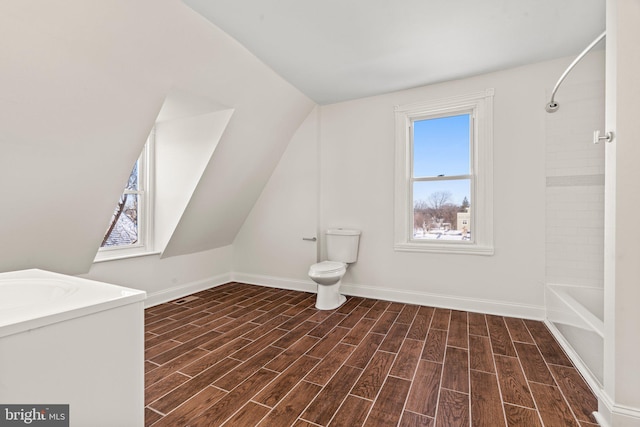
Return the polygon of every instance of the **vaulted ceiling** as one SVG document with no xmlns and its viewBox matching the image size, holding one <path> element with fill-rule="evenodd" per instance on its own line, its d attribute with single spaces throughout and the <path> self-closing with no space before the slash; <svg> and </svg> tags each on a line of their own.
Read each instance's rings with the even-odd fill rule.
<svg viewBox="0 0 640 427">
<path fill-rule="evenodd" d="M 237 40 L 278 73 L 318 103 L 325 104 L 449 80 L 545 60 L 577 54 L 605 29 L 605 0 L 597 0 L 346 0 L 301 1 L 297 0 L 183 0 L 190 6 Z"/>
</svg>

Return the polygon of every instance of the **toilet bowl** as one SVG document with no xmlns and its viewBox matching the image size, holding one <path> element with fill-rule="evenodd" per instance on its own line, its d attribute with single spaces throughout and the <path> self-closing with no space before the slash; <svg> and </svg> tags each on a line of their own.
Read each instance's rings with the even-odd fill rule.
<svg viewBox="0 0 640 427">
<path fill-rule="evenodd" d="M 316 308 L 322 310 L 331 310 L 340 307 L 346 301 L 346 297 L 340 294 L 339 290 L 342 278 L 346 272 L 347 268 L 347 264 L 342 262 L 334 261 L 324 261 L 313 265 L 309 268 L 309 277 L 318 284 L 316 303 Z"/>
<path fill-rule="evenodd" d="M 349 264 L 357 262 L 359 240 L 361 232 L 358 230 L 337 228 L 325 230 L 327 260 L 314 264 L 310 267 L 308 275 L 317 285 L 317 289 L 316 308 L 323 310 L 331 310 L 339 307 L 346 301 L 346 297 L 340 294 L 340 289 L 341 279 L 345 274 Z"/>
<path fill-rule="evenodd" d="M 347 299 L 345 296 L 340 294 L 340 285 L 349 265 L 357 261 L 358 257 L 358 244 L 360 241 L 360 230 L 352 230 L 341 228 L 331 228 L 326 231 L 327 261 L 320 262 L 309 267 L 309 277 L 318 284 L 318 294 L 316 298 L 316 308 L 319 310 L 332 310 L 341 306 Z"/>
</svg>

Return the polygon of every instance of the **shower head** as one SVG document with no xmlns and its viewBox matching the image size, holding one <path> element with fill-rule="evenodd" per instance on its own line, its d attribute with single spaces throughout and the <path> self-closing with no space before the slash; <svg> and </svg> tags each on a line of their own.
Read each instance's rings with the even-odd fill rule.
<svg viewBox="0 0 640 427">
<path fill-rule="evenodd" d="M 546 104 L 545 108 L 548 113 L 552 113 L 556 112 L 559 108 L 559 104 L 558 103 L 554 101 L 550 101 L 550 102 Z"/>
</svg>

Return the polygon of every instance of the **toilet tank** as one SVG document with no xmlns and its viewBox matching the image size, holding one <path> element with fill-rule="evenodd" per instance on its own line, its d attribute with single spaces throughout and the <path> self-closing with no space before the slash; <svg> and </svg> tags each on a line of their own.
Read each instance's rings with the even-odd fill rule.
<svg viewBox="0 0 640 427">
<path fill-rule="evenodd" d="M 359 240 L 361 232 L 358 230 L 337 228 L 339 229 L 328 229 L 326 232 L 326 241 L 327 257 L 329 261 L 337 261 L 347 263 L 352 263 L 357 261 Z"/>
</svg>

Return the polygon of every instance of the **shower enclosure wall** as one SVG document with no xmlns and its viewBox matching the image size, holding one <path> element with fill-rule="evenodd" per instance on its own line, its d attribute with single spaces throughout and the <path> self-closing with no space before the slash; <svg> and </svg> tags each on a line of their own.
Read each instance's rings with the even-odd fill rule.
<svg viewBox="0 0 640 427">
<path fill-rule="evenodd" d="M 604 255 L 604 142 L 593 144 L 593 131 L 604 129 L 604 80 L 575 84 L 564 84 L 561 90 L 561 108 L 554 113 L 545 115 L 546 135 L 546 274 L 545 301 L 548 324 L 558 339 L 562 341 L 576 364 L 580 365 L 592 387 L 601 388 L 603 379 L 604 296 L 603 289 Z"/>
</svg>

